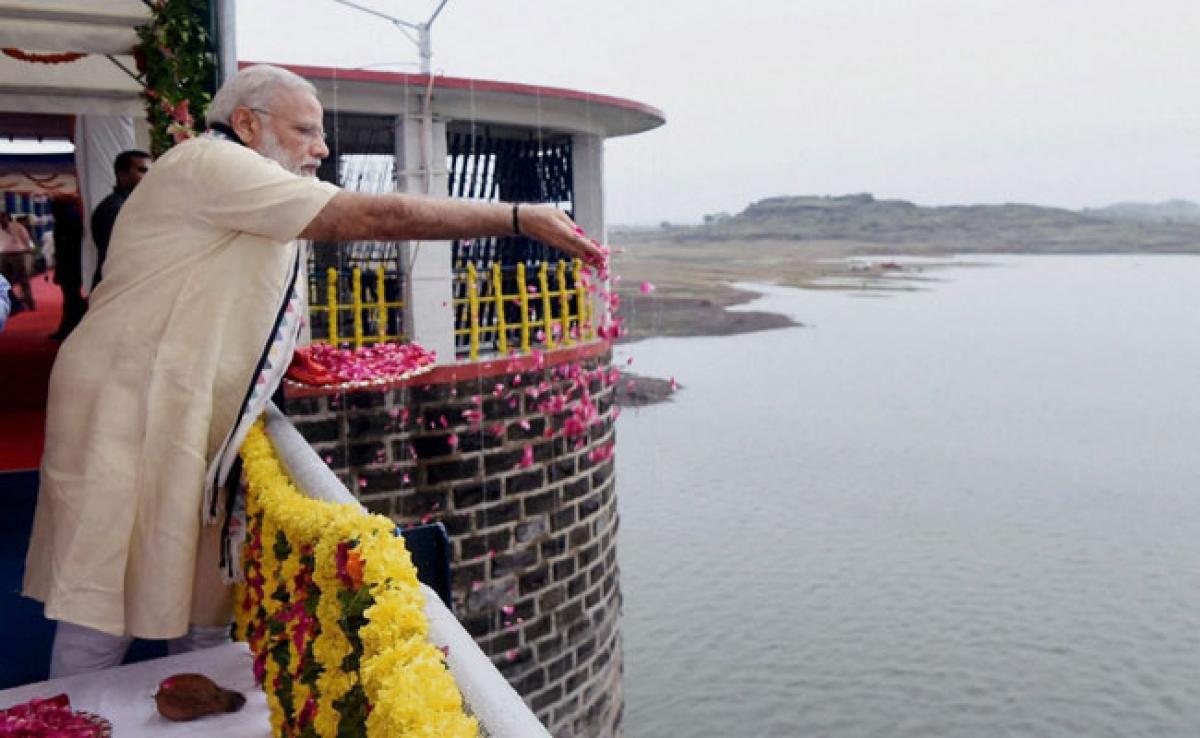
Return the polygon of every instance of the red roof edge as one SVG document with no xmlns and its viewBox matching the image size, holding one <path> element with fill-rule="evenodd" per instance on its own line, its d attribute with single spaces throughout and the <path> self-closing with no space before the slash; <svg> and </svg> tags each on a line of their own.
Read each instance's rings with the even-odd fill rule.
<svg viewBox="0 0 1200 738">
<path fill-rule="evenodd" d="M 665 114 L 654 106 L 628 99 L 563 88 L 489 80 L 433 75 L 433 88 L 456 89 L 472 89 L 485 92 L 499 92 L 540 97 L 548 97 L 611 106 L 647 115 L 665 122 Z M 358 69 L 349 69 L 286 64 L 275 64 L 305 77 L 315 79 L 336 79 L 423 87 L 429 84 L 430 75 Z M 265 62 L 244 61 L 239 63 L 239 69 Z"/>
</svg>

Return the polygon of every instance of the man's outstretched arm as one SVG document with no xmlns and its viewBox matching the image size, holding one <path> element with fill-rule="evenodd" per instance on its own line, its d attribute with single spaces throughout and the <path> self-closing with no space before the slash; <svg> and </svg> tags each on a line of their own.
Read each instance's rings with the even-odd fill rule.
<svg viewBox="0 0 1200 738">
<path fill-rule="evenodd" d="M 369 194 L 344 191 L 336 194 L 300 234 L 302 238 L 325 241 L 370 240 L 443 240 L 513 235 L 513 206 L 509 203 L 494 203 L 403 194 Z M 551 205 L 520 204 L 518 212 L 520 233 L 596 266 L 603 262 L 602 250 L 580 231 L 569 217 Z"/>
</svg>

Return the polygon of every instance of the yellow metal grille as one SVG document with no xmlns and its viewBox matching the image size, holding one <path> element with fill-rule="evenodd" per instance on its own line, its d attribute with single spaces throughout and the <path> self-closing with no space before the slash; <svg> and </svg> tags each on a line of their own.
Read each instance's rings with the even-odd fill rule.
<svg viewBox="0 0 1200 738">
<path fill-rule="evenodd" d="M 469 358 L 477 361 L 484 346 L 505 356 L 512 353 L 529 354 L 534 347 L 554 349 L 594 338 L 592 307 L 583 277 L 582 262 L 576 260 L 537 265 L 531 280 L 524 262 L 515 265 L 515 278 L 507 280 L 499 262 L 481 270 L 470 263 L 454 275 L 454 280 L 463 286 L 464 297 L 452 299 L 452 311 L 466 310 L 466 324 L 454 331 L 456 338 L 466 338 Z M 404 300 L 386 300 L 385 270 L 381 267 L 364 271 L 356 266 L 349 274 L 349 284 L 343 284 L 336 268 L 327 269 L 323 295 L 310 295 L 310 312 L 315 316 L 324 314 L 327 320 L 313 322 L 326 328 L 323 332 L 314 324 L 312 341 L 338 346 L 347 345 L 357 348 L 368 344 L 404 341 L 407 337 L 398 331 L 390 332 L 389 327 L 400 323 L 399 318 L 405 306 Z M 364 276 L 375 283 L 371 299 L 364 298 Z"/>
<path fill-rule="evenodd" d="M 356 266 L 349 274 L 349 285 L 340 284 L 339 271 L 331 267 L 327 270 L 323 295 L 310 294 L 310 311 L 314 316 L 324 314 L 328 319 L 322 322 L 328 327 L 324 335 L 319 335 L 315 326 L 312 341 L 336 346 L 347 345 L 358 348 L 368 344 L 404 341 L 406 336 L 398 330 L 390 333 L 390 326 L 399 324 L 405 304 L 402 300 L 387 300 L 386 275 L 383 266 L 365 272 L 366 279 L 374 281 L 373 299 L 364 300 L 364 270 Z M 348 294 L 349 302 L 340 302 L 338 297 L 343 294 Z M 349 315 L 349 322 L 343 319 Z"/>
<path fill-rule="evenodd" d="M 524 262 L 516 264 L 512 292 L 505 292 L 506 282 L 501 265 L 494 262 L 489 269 L 480 270 L 470 263 L 455 275 L 455 280 L 465 284 L 465 296 L 452 301 L 456 312 L 465 307 L 468 318 L 466 325 L 455 330 L 456 338 L 467 337 L 469 359 L 478 360 L 483 344 L 493 345 L 500 355 L 514 353 L 527 354 L 536 346 L 552 349 L 591 339 L 594 335 L 591 304 L 582 277 L 582 262 L 575 260 L 568 265 L 568 261 L 559 261 L 552 267 L 544 262 L 537 267 L 535 283 L 531 285 Z"/>
</svg>

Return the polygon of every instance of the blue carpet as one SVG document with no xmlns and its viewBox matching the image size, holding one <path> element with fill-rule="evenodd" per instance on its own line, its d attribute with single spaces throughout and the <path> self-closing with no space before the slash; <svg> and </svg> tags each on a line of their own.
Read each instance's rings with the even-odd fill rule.
<svg viewBox="0 0 1200 738">
<path fill-rule="evenodd" d="M 31 531 L 36 498 L 38 477 L 36 471 L 0 473 L 0 655 L 0 689 L 43 680 L 47 678 L 50 650 L 55 624 L 43 617 L 41 603 L 20 596 L 25 554 Z M 125 662 L 138 661 L 165 655 L 165 643 L 139 640 L 130 650 Z"/>
<path fill-rule="evenodd" d="M 47 679 L 54 623 L 43 618 L 41 603 L 20 596 L 25 555 L 32 528 L 38 482 L 37 471 L 0 472 L 0 690 Z M 438 523 L 406 529 L 402 532 L 417 568 L 420 580 L 433 588 L 449 607 L 450 601 L 450 550 L 445 528 Z M 134 642 L 126 658 L 126 663 L 165 656 L 165 641 L 139 641 Z"/>
<path fill-rule="evenodd" d="M 46 679 L 54 623 L 43 618 L 41 603 L 19 596 L 24 568 L 24 558 L 32 524 L 38 476 L 35 471 L 0 474 L 0 645 L 0 651 L 6 655 L 0 662 L 0 689 Z"/>
</svg>

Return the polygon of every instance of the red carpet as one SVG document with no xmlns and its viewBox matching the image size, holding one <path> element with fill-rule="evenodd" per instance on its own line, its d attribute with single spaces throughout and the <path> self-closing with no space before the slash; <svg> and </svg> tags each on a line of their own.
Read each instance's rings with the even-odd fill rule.
<svg viewBox="0 0 1200 738">
<path fill-rule="evenodd" d="M 0 337 L 0 437 L 0 472 L 38 468 L 43 447 L 44 417 L 48 378 L 59 344 L 48 337 L 58 328 L 62 306 L 62 291 L 42 275 L 32 280 L 37 307 L 36 311 L 27 311 L 11 317 Z"/>
</svg>

